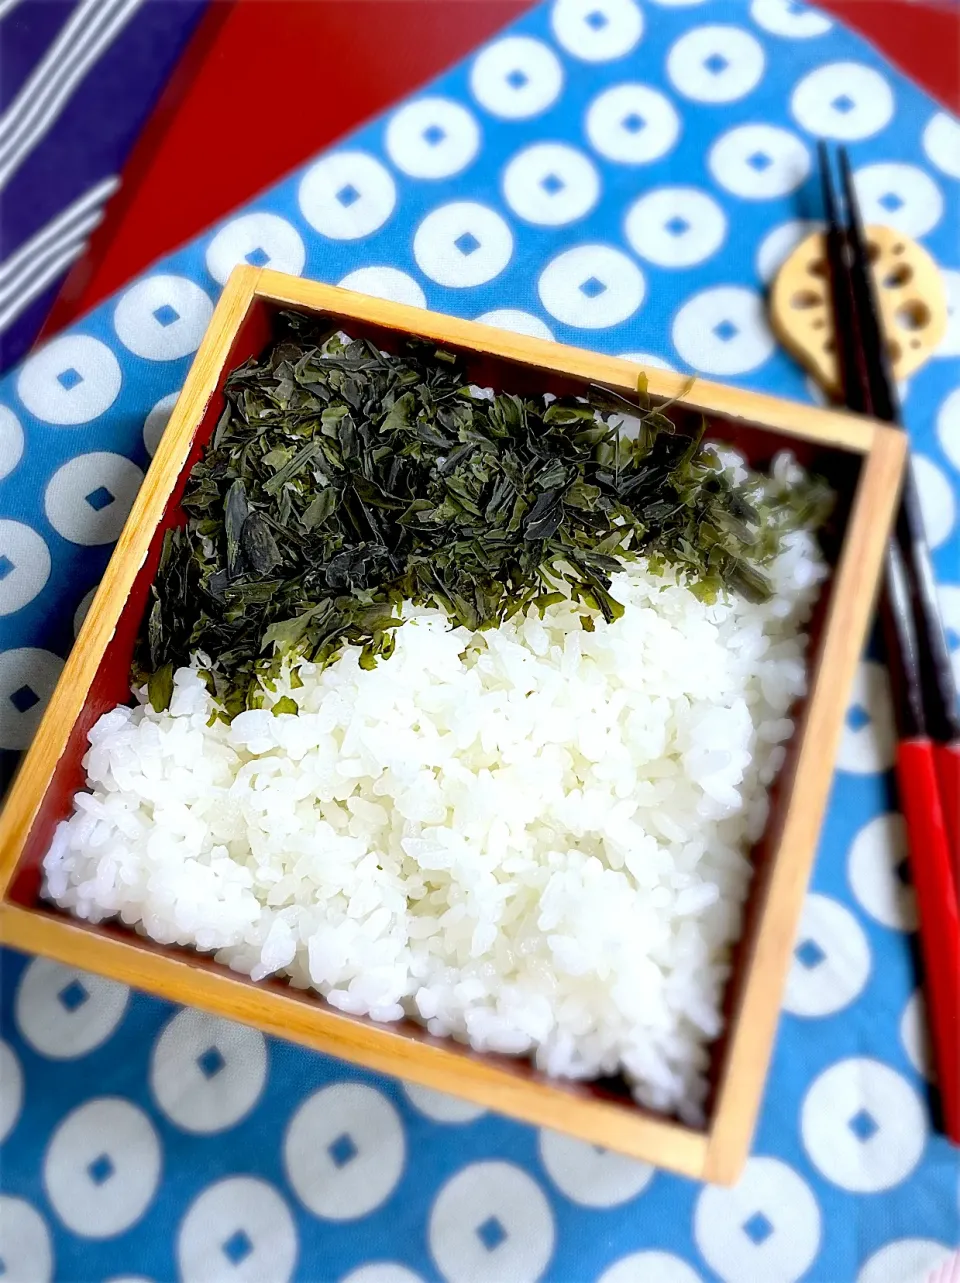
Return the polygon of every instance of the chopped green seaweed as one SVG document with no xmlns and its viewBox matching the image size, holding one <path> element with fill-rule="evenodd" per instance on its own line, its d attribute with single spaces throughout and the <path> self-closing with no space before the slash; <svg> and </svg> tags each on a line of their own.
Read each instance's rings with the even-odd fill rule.
<svg viewBox="0 0 960 1283">
<path fill-rule="evenodd" d="M 191 471 L 183 501 L 187 525 L 167 532 L 136 672 L 158 710 L 170 704 L 173 670 L 199 650 L 213 659 L 212 678 L 226 717 L 260 701 L 263 683 L 291 651 L 326 664 L 348 643 L 360 645 L 365 668 L 390 654 L 403 600 L 443 607 L 453 622 L 473 629 L 493 626 L 532 604 L 545 609 L 564 584 L 592 629 L 594 613 L 612 621 L 623 612 L 609 588 L 619 560 L 642 554 L 677 567 L 700 596 L 711 601 L 724 586 L 761 600 L 771 591 L 762 566 L 776 553 L 783 531 L 821 520 L 829 503 L 828 489 L 814 480 L 797 492 L 766 481 L 737 487 L 698 434 L 681 433 L 663 410 L 648 407 L 642 375 L 637 406 L 600 387 L 586 401 L 485 394 L 468 385 L 461 359 L 418 341 L 407 342 L 399 355 L 385 355 L 367 340 L 343 341 L 307 318 L 287 313 L 282 336 L 262 360 L 251 360 L 231 374 L 226 387 L 227 407 L 207 449 Z"/>
</svg>

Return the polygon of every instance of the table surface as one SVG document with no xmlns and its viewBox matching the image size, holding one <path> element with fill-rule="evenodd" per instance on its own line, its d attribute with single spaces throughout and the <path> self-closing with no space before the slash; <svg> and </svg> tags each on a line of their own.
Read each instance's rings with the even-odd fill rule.
<svg viewBox="0 0 960 1283">
<path fill-rule="evenodd" d="M 249 256 L 322 280 L 353 282 L 471 318 L 498 311 L 500 322 L 808 401 L 814 397 L 802 373 L 773 342 L 764 320 L 763 284 L 818 208 L 810 147 L 819 132 L 850 140 L 867 215 L 918 237 L 942 265 L 954 312 L 938 356 L 902 390 L 948 622 L 960 642 L 960 244 L 960 126 L 855 35 L 791 0 L 559 0 L 524 13 L 515 27 L 403 106 L 274 187 L 123 289 L 0 384 L 0 550 L 11 564 L 0 581 L 0 750 L 28 739 L 137 488 L 230 264 Z M 909 1283 L 960 1240 L 957 1156 L 935 1132 L 914 953 L 916 923 L 890 775 L 892 742 L 886 674 L 869 654 L 861 664 L 843 735 L 833 797 L 799 934 L 754 1152 L 735 1190 L 712 1190 L 471 1108 L 47 963 L 4 954 L 0 977 L 4 1269 L 31 1282 L 121 1279 L 325 1283 L 533 1283 Z M 244 198 L 244 155 L 257 150 L 242 105 L 220 114 L 240 136 L 212 180 L 174 168 L 152 199 L 170 236 L 192 185 Z M 293 88 L 324 121 L 341 99 L 319 68 L 305 87 L 288 74 L 273 83 L 274 100 L 289 104 Z"/>
</svg>

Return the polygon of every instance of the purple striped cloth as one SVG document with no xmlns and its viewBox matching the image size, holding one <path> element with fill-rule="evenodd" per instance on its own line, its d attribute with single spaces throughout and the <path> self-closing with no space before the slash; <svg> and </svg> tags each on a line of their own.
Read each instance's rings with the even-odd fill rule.
<svg viewBox="0 0 960 1283">
<path fill-rule="evenodd" d="M 27 351 L 40 329 L 69 265 L 82 253 L 91 232 L 102 217 L 106 201 L 119 186 L 121 167 L 208 0 L 0 0 L 0 371 L 12 365 Z"/>
</svg>

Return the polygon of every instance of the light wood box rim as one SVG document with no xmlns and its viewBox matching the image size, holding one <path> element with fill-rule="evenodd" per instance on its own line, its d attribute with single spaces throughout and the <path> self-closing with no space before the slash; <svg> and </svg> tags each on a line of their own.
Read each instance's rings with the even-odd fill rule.
<svg viewBox="0 0 960 1283">
<path fill-rule="evenodd" d="M 379 1071 L 462 1096 L 537 1125 L 555 1128 L 689 1176 L 729 1184 L 736 1180 L 747 1155 L 765 1081 L 793 939 L 828 792 L 845 703 L 868 624 L 905 456 L 905 436 L 876 422 L 721 385 L 656 369 L 646 370 L 649 394 L 660 400 L 682 396 L 685 405 L 814 443 L 863 455 L 864 464 L 838 565 L 794 781 L 738 1009 L 734 1014 L 711 1127 L 700 1132 L 618 1103 L 572 1096 L 564 1087 L 511 1075 L 497 1066 L 432 1043 L 415 1042 L 385 1027 L 347 1020 L 319 1001 L 315 1005 L 157 951 L 138 939 L 100 934 L 42 907 L 27 909 L 5 899 L 27 836 L 172 490 L 185 464 L 194 432 L 213 396 L 237 330 L 257 297 L 271 304 L 337 314 L 620 389 L 635 391 L 636 364 L 361 295 L 264 269 L 236 268 L 222 293 L 171 418 L 43 719 L 0 815 L 0 942 L 104 974 L 167 998 L 245 1022 Z"/>
</svg>

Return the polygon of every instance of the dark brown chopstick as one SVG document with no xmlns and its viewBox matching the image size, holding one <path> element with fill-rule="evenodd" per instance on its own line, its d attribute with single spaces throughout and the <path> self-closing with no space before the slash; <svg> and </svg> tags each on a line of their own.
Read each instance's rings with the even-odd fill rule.
<svg viewBox="0 0 960 1283">
<path fill-rule="evenodd" d="M 947 1137 L 960 1145 L 960 839 L 953 812 L 960 762 L 956 697 L 915 482 L 909 466 L 894 535 L 888 545 L 883 613 L 888 663 L 894 688 L 898 730 L 897 773 L 901 807 L 906 823 L 911 873 L 917 900 L 929 1013 Z M 826 242 L 840 382 L 847 407 L 902 425 L 889 363 L 889 354 L 869 264 L 868 250 L 846 150 L 841 148 L 840 159 L 847 216 L 841 223 L 826 147 L 821 142 L 819 150 L 827 229 Z"/>
</svg>

